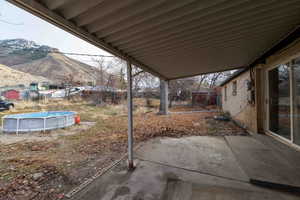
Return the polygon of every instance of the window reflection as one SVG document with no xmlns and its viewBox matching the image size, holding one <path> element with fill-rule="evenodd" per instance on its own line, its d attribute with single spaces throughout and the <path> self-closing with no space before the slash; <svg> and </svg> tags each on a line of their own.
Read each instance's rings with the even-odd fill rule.
<svg viewBox="0 0 300 200">
<path fill-rule="evenodd" d="M 291 138 L 290 103 L 290 85 L 289 68 L 287 64 L 283 64 L 269 71 L 269 126 L 269 130 L 279 135 L 288 139 L 292 139 Z"/>
<path fill-rule="evenodd" d="M 294 143 L 299 144 L 300 146 L 300 58 L 293 60 L 292 65 L 293 71 L 292 69 L 293 75 L 293 92 L 294 96 L 293 101 L 293 112 L 294 128 L 293 133 Z"/>
</svg>

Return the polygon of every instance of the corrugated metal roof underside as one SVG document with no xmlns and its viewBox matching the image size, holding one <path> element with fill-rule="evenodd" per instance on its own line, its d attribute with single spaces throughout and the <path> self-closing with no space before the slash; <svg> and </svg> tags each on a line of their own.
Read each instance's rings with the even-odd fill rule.
<svg viewBox="0 0 300 200">
<path fill-rule="evenodd" d="M 96 45 L 124 58 L 130 58 L 134 63 L 156 75 L 160 75 L 164 78 L 170 79 L 218 71 L 247 66 L 253 61 L 279 41 L 296 27 L 300 21 L 300 0 L 200 0 L 153 0 L 149 1 L 135 0 L 13 0 L 9 1 L 32 12 Z"/>
</svg>

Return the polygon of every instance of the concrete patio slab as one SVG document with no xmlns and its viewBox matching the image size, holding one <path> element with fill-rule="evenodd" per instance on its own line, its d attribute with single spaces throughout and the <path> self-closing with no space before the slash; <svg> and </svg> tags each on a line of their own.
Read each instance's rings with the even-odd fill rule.
<svg viewBox="0 0 300 200">
<path fill-rule="evenodd" d="M 175 139 L 170 138 L 158 139 L 154 139 L 145 143 L 138 151 L 138 155 L 141 159 L 136 159 L 137 169 L 128 173 L 125 160 L 102 176 L 98 178 L 91 184 L 75 195 L 73 196 L 72 200 L 162 200 L 204 200 L 226 199 L 235 200 L 245 199 L 294 200 L 299 199 L 300 197 L 292 194 L 256 186 L 249 183 L 245 175 L 235 159 L 229 148 L 222 137 L 195 137 Z M 222 156 L 223 156 L 230 161 L 223 160 Z M 198 155 L 204 156 L 205 158 L 199 158 Z M 234 169 L 238 175 L 234 175 Z M 232 174 L 236 178 L 230 178 Z M 222 154 L 218 151 L 224 151 Z M 203 173 L 204 169 L 208 171 Z M 210 165 L 212 169 L 208 169 Z M 224 168 L 224 173 L 221 169 Z M 217 173 L 216 175 L 211 173 Z"/>
<path fill-rule="evenodd" d="M 269 191 L 252 190 L 240 188 L 231 187 L 230 185 L 219 186 L 213 185 L 208 185 L 192 184 L 188 182 L 170 180 L 168 184 L 168 196 L 163 199 L 170 200 L 209 200 L 213 199 L 232 200 L 241 199 L 239 200 L 273 199 L 293 199 L 296 197 L 290 196 L 285 194 L 273 193 Z"/>
<path fill-rule="evenodd" d="M 140 159 L 153 161 L 190 170 L 200 171 L 203 173 L 212 174 L 220 176 L 239 180 L 248 181 L 248 178 L 236 161 L 235 157 L 223 137 L 216 137 L 204 136 L 200 137 L 194 136 L 196 137 L 189 137 L 177 139 L 176 138 L 167 140 L 158 138 L 149 142 L 137 151 L 136 156 Z"/>
<path fill-rule="evenodd" d="M 266 145 L 270 148 L 275 152 L 277 153 L 288 162 L 290 166 L 296 169 L 296 171 L 300 172 L 300 152 L 295 149 L 288 146 L 289 145 L 284 144 L 273 138 L 267 135 L 259 134 L 253 134 L 253 137 L 258 140 L 265 145 Z"/>
<path fill-rule="evenodd" d="M 103 176 L 98 179 L 92 184 L 74 196 L 72 200 L 157 200 L 166 200 L 170 199 L 174 200 L 178 199 L 183 200 L 203 200 L 228 199 L 232 200 L 251 199 L 282 200 L 296 200 L 300 197 L 289 194 L 258 187 L 245 182 L 234 181 L 202 174 L 181 169 L 165 166 L 158 164 L 145 161 L 139 161 L 136 170 L 132 172 L 128 172 L 126 166 L 126 162 L 124 162 L 118 167 L 113 169 Z M 171 181 L 178 180 L 173 190 L 167 187 Z"/>
<path fill-rule="evenodd" d="M 274 146 L 271 146 L 272 142 L 270 141 L 263 143 L 253 137 L 227 136 L 225 137 L 237 158 L 240 164 L 250 179 L 251 182 L 275 187 L 290 188 L 300 189 L 300 174 L 294 164 L 288 162 L 285 156 L 277 151 Z M 295 157 L 299 153 L 294 153 Z M 272 140 L 272 137 L 267 139 Z M 286 155 L 289 152 L 285 152 Z"/>
</svg>

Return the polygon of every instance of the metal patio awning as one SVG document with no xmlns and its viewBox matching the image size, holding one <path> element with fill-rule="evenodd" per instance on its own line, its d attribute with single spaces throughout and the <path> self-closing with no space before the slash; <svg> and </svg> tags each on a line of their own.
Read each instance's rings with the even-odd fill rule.
<svg viewBox="0 0 300 200">
<path fill-rule="evenodd" d="M 8 0 L 12 3 L 27 10 L 32 13 L 95 45 L 104 49 L 113 54 L 125 59 L 151 73 L 165 79 L 172 79 L 225 70 L 247 66 L 263 54 L 296 28 L 300 21 L 300 0 L 169 0 L 64 0 Z"/>
</svg>

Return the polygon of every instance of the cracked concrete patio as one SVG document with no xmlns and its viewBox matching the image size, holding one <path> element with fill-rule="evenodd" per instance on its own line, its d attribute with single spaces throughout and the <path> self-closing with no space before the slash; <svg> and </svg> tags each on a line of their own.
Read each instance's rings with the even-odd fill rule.
<svg viewBox="0 0 300 200">
<path fill-rule="evenodd" d="M 138 200 L 156 200 L 160 199 L 173 200 L 195 200 L 228 199 L 232 200 L 239 199 L 280 199 L 293 200 L 299 199 L 299 193 L 294 191 L 281 190 L 258 186 L 250 183 L 252 172 L 249 168 L 262 171 L 255 175 L 264 174 L 264 170 L 272 171 L 259 163 L 258 166 L 252 159 L 252 163 L 246 171 L 243 163 L 240 162 L 240 158 L 236 154 L 235 150 L 232 150 L 233 145 L 228 141 L 232 138 L 243 141 L 253 140 L 266 148 L 270 147 L 270 151 L 283 151 L 287 154 L 292 155 L 294 160 L 300 153 L 286 148 L 277 144 L 272 138 L 265 136 L 259 136 L 264 138 L 260 142 L 255 136 L 230 136 L 230 138 L 224 137 L 194 136 L 176 139 L 172 138 L 159 138 L 153 139 L 143 144 L 135 153 L 136 170 L 128 173 L 125 160 L 114 167 L 102 176 L 97 178 L 89 185 L 73 196 L 73 200 L 85 199 L 86 200 L 127 200 L 131 199 Z M 264 143 L 264 141 L 272 142 L 275 146 Z M 252 147 L 246 146 L 250 152 Z M 274 164 L 281 161 L 273 160 Z M 294 175 L 294 179 L 300 178 Z M 285 176 L 284 172 L 281 177 Z"/>
</svg>

